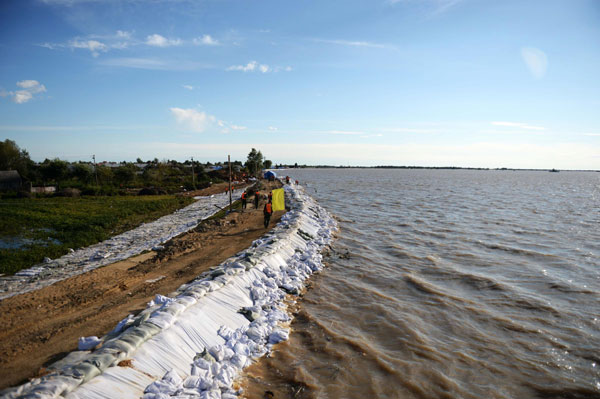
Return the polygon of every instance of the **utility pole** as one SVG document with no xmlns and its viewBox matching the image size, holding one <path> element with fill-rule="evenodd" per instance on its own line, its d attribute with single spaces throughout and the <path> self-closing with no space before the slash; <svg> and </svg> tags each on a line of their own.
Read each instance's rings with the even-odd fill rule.
<svg viewBox="0 0 600 399">
<path fill-rule="evenodd" d="M 94 166 L 94 170 L 95 176 L 96 186 L 98 186 L 98 180 L 97 171 L 97 167 L 96 163 L 95 154 L 91 157 L 93 158 Z"/>
<path fill-rule="evenodd" d="M 229 174 L 229 204 L 230 202 L 229 209 L 231 213 L 232 207 L 232 191 L 231 193 L 232 187 L 231 188 L 232 182 L 232 170 L 231 166 L 230 155 L 228 155 Z"/>
<path fill-rule="evenodd" d="M 196 188 L 195 181 L 194 166 L 194 162 L 193 157 L 191 157 L 192 167 L 192 186 L 195 191 Z"/>
</svg>

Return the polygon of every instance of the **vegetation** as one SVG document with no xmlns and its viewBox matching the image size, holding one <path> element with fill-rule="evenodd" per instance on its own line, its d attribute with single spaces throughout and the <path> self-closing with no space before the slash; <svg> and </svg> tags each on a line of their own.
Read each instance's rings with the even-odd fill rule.
<svg viewBox="0 0 600 399">
<path fill-rule="evenodd" d="M 28 191 L 28 186 L 56 186 L 58 191 L 69 188 L 77 189 L 83 195 L 119 195 L 136 194 L 143 188 L 153 188 L 155 192 L 172 193 L 208 187 L 212 184 L 226 181 L 229 177 L 228 162 L 206 163 L 187 160 L 183 162 L 172 160 L 161 160 L 156 159 L 144 161 L 138 157 L 136 162 L 103 162 L 95 163 L 87 161 L 69 162 L 59 159 L 46 159 L 40 163 L 36 163 L 31 160 L 27 151 L 23 150 L 12 140 L 0 141 L 0 170 L 17 170 L 25 183 L 22 191 Z M 258 176 L 263 168 L 270 168 L 273 164 L 270 160 L 266 160 L 260 150 L 252 148 L 245 163 L 236 160 L 231 163 L 234 180 L 241 180 L 248 176 Z M 3 193 L 2 198 L 11 197 L 11 194 Z M 17 196 L 13 192 L 12 197 Z"/>
<path fill-rule="evenodd" d="M 26 175 L 36 166 L 30 158 L 28 152 L 20 149 L 18 145 L 13 140 L 6 139 L 4 142 L 0 141 L 0 170 L 17 170 L 21 176 Z"/>
<path fill-rule="evenodd" d="M 246 167 L 248 170 L 249 174 L 253 176 L 257 176 L 259 172 L 263 169 L 263 163 L 264 159 L 262 153 L 254 148 L 253 147 L 251 151 L 248 155 L 246 163 Z"/>
<path fill-rule="evenodd" d="M 183 191 L 203 188 L 229 179 L 229 170 L 227 162 L 201 163 L 197 161 L 153 160 L 143 161 L 139 158 L 134 162 L 69 162 L 56 158 L 37 163 L 31 160 L 27 151 L 20 148 L 13 140 L 0 141 L 0 170 L 17 170 L 24 182 L 20 192 L 0 192 L 0 274 L 11 274 L 41 262 L 45 257 L 56 258 L 66 254 L 70 248 L 85 247 L 131 229 L 143 222 L 151 221 L 193 202 L 190 197 L 166 195 Z M 270 167 L 272 162 L 264 159 L 262 153 L 253 148 L 245 164 L 239 161 L 232 162 L 233 180 L 243 180 L 249 175 L 258 175 L 264 166 Z M 57 194 L 29 194 L 29 186 L 56 186 Z M 240 206 L 236 201 L 233 209 Z"/>
<path fill-rule="evenodd" d="M 170 213 L 193 202 L 192 198 L 180 196 L 127 196 L 123 197 L 99 197 L 67 198 L 63 197 L 39 198 L 5 199 L 0 204 L 0 273 L 11 274 L 41 262 L 45 257 L 56 258 L 67 253 L 69 248 L 85 247 L 131 229 L 144 222 L 151 221 Z"/>
</svg>

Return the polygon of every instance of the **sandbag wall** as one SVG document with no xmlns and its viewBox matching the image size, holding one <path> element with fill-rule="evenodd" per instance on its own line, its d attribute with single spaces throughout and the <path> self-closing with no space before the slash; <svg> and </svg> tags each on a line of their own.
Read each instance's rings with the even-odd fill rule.
<svg viewBox="0 0 600 399">
<path fill-rule="evenodd" d="M 286 200 L 291 209 L 282 218 L 279 224 L 268 234 L 255 241 L 250 248 L 240 253 L 188 284 L 182 286 L 168 297 L 157 295 L 148 308 L 135 317 L 125 318 L 113 331 L 103 338 L 101 347 L 92 352 L 75 352 L 57 364 L 51 374 L 16 388 L 4 392 L 2 397 L 49 398 L 63 396 L 70 398 L 196 398 L 233 398 L 240 394 L 233 389 L 233 381 L 247 365 L 270 350 L 271 346 L 287 338 L 289 317 L 285 310 L 284 299 L 287 294 L 298 294 L 310 274 L 322 268 L 322 248 L 329 243 L 336 228 L 335 220 L 298 187 L 286 186 Z"/>
</svg>

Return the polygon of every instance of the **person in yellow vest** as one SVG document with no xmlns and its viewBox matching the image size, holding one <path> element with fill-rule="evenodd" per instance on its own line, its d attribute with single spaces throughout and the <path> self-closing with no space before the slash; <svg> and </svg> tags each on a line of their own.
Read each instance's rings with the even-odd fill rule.
<svg viewBox="0 0 600 399">
<path fill-rule="evenodd" d="M 270 201 L 266 203 L 263 210 L 264 214 L 264 227 L 267 228 L 269 224 L 271 216 L 273 212 L 272 209 L 272 205 L 271 201 Z"/>
<path fill-rule="evenodd" d="M 245 209 L 246 209 L 247 201 L 247 193 L 248 192 L 244 191 L 241 196 L 242 206 L 242 210 Z"/>
</svg>

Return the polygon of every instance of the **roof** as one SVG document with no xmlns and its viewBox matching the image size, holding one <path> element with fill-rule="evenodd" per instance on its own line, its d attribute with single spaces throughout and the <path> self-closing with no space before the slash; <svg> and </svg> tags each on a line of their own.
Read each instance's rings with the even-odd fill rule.
<svg viewBox="0 0 600 399">
<path fill-rule="evenodd" d="M 21 177 L 18 172 L 18 171 L 14 170 L 11 170 L 7 171 L 0 171 L 0 183 L 19 182 L 20 184 L 21 180 Z"/>
</svg>

